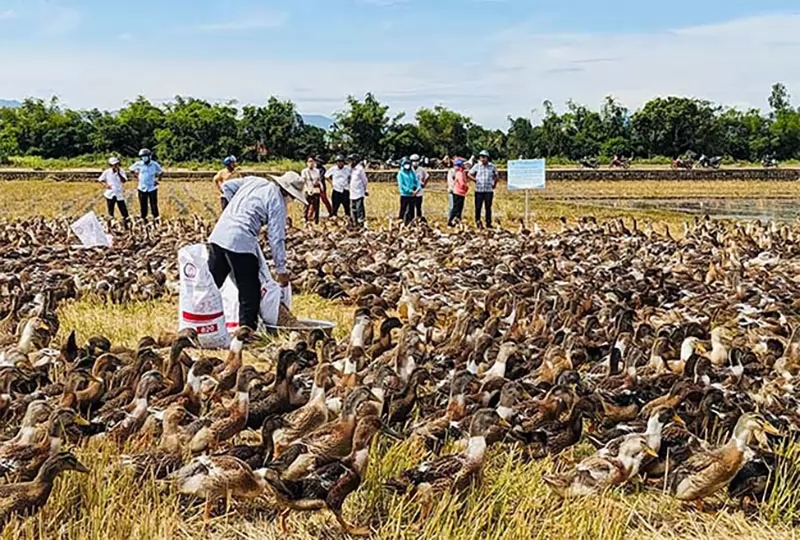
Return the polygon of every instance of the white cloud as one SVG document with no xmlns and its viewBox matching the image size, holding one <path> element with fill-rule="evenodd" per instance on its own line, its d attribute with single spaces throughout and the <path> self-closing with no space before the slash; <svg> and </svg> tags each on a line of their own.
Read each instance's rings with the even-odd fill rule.
<svg viewBox="0 0 800 540">
<path fill-rule="evenodd" d="M 471 43 L 477 52 L 453 45 L 452 41 L 432 42 L 425 59 L 413 62 L 320 61 L 312 57 L 293 61 L 255 59 L 247 55 L 228 61 L 199 58 L 192 62 L 171 57 L 169 52 L 142 60 L 96 49 L 72 51 L 48 48 L 39 53 L 0 43 L 0 72 L 16 74 L 3 82 L 3 93 L 13 98 L 57 94 L 70 106 L 115 109 L 139 93 L 159 101 L 181 93 L 213 100 L 237 99 L 241 103 L 263 103 L 270 94 L 296 101 L 301 111 L 327 113 L 342 108 L 347 94 L 361 96 L 369 90 L 397 111 L 404 110 L 412 115 L 418 107 L 440 104 L 456 109 L 491 127 L 505 127 L 507 115 L 527 116 L 547 98 L 560 107 L 568 98 L 597 108 L 605 95 L 612 94 L 633 109 L 652 97 L 674 94 L 708 99 L 727 105 L 764 107 L 772 82 L 784 81 L 800 103 L 800 14 L 782 14 L 647 34 L 543 34 L 523 25 Z M 125 65 L 128 72 L 138 73 L 133 86 L 128 78 L 110 79 L 97 65 Z M 231 78 L 218 75 L 233 72 L 247 75 Z M 323 84 L 309 84 L 309 72 Z"/>
<path fill-rule="evenodd" d="M 13 19 L 16 17 L 16 12 L 12 9 L 8 9 L 6 10 L 0 11 L 0 21 L 5 21 Z"/>
<path fill-rule="evenodd" d="M 288 13 L 279 11 L 267 10 L 262 10 L 245 17 L 225 22 L 196 25 L 188 29 L 193 30 L 207 32 L 217 32 L 274 28 L 283 26 L 288 20 Z"/>
</svg>

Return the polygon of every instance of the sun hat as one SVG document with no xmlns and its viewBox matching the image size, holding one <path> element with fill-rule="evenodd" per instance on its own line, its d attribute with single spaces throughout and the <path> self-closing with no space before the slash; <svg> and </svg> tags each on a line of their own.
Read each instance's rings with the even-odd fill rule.
<svg viewBox="0 0 800 540">
<path fill-rule="evenodd" d="M 420 156 L 417 154 L 412 154 L 409 159 L 413 162 L 419 162 L 420 160 Z"/>
<path fill-rule="evenodd" d="M 116 157 L 112 157 L 108 159 L 108 164 L 112 166 L 120 164 L 120 160 Z"/>
<path fill-rule="evenodd" d="M 303 191 L 304 187 L 304 182 L 300 175 L 292 171 L 290 171 L 280 176 L 269 175 L 269 178 L 279 185 L 283 189 L 293 197 L 306 206 L 308 203 Z"/>
</svg>

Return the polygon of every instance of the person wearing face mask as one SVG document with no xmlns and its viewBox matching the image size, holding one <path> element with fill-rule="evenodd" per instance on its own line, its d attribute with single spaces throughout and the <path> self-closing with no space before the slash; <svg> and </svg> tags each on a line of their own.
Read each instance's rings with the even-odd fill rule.
<svg viewBox="0 0 800 540">
<path fill-rule="evenodd" d="M 224 210 L 227 204 L 227 200 L 222 195 L 222 184 L 227 181 L 232 179 L 241 178 L 242 176 L 235 156 L 232 155 L 225 158 L 223 161 L 224 168 L 215 175 L 214 180 L 216 186 L 220 193 L 220 200 L 221 210 Z"/>
<path fill-rule="evenodd" d="M 332 212 L 330 216 L 337 217 L 339 208 L 343 208 L 345 216 L 350 217 L 350 195 L 349 188 L 351 173 L 351 169 L 346 163 L 344 155 L 337 155 L 335 158 L 335 166 L 327 170 L 324 177 L 332 179 Z"/>
<path fill-rule="evenodd" d="M 304 182 L 304 192 L 308 203 L 304 217 L 306 223 L 313 220 L 315 224 L 319 224 L 320 203 L 322 189 L 321 176 L 316 164 L 316 160 L 312 157 L 308 157 L 307 162 L 307 167 L 302 171 L 301 176 Z"/>
<path fill-rule="evenodd" d="M 261 295 L 260 268 L 260 259 L 263 255 L 258 239 L 261 228 L 265 225 L 278 282 L 282 288 L 290 283 L 290 276 L 287 269 L 285 240 L 288 203 L 294 198 L 306 206 L 307 202 L 303 192 L 304 181 L 296 172 L 288 172 L 282 176 L 265 178 L 251 177 L 229 180 L 222 185 L 223 195 L 228 203 L 209 238 L 209 269 L 217 287 L 221 287 L 230 274 L 238 289 L 239 299 L 239 320 L 241 325 L 256 329 Z"/>
<path fill-rule="evenodd" d="M 465 163 L 463 159 L 457 157 L 452 173 L 452 180 L 451 197 L 452 205 L 449 212 L 448 219 L 448 226 L 453 227 L 462 221 L 462 214 L 466 195 L 469 189 L 468 182 L 468 174 L 464 167 Z"/>
<path fill-rule="evenodd" d="M 397 180 L 400 197 L 400 209 L 399 218 L 407 225 L 414 219 L 414 208 L 416 195 L 420 188 L 418 176 L 412 167 L 412 162 L 407 158 L 401 159 L 401 167 L 397 175 Z"/>
<path fill-rule="evenodd" d="M 429 178 L 429 173 L 424 168 L 420 166 L 420 156 L 417 154 L 413 154 L 410 159 L 412 167 L 419 181 L 419 188 L 413 200 L 414 213 L 414 217 L 419 218 L 423 218 L 422 208 L 424 189 L 427 185 Z"/>
<path fill-rule="evenodd" d="M 110 167 L 104 171 L 98 179 L 107 188 L 104 193 L 106 200 L 108 213 L 111 218 L 114 218 L 115 207 L 118 207 L 123 219 L 124 226 L 127 230 L 129 222 L 129 215 L 124 196 L 122 184 L 127 181 L 127 177 L 121 167 L 119 158 L 112 157 L 107 161 Z"/>
<path fill-rule="evenodd" d="M 140 150 L 139 155 L 140 159 L 128 169 L 138 178 L 138 196 L 140 208 L 140 213 L 142 220 L 146 221 L 148 216 L 148 205 L 155 221 L 159 220 L 158 197 L 157 198 L 159 180 L 164 171 L 156 161 L 152 160 L 152 152 L 147 148 Z"/>
<path fill-rule="evenodd" d="M 349 193 L 351 212 L 351 222 L 357 227 L 363 227 L 366 221 L 365 198 L 368 197 L 368 181 L 361 157 L 356 154 L 350 155 L 351 171 L 349 189 Z"/>
</svg>

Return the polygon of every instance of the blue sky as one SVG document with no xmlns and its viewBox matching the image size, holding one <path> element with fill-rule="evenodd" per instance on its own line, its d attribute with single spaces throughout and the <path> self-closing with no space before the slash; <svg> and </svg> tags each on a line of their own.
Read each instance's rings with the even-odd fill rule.
<svg viewBox="0 0 800 540">
<path fill-rule="evenodd" d="M 673 93 L 711 99 L 731 105 L 763 107 L 771 83 L 780 80 L 800 94 L 800 4 L 795 0 L 673 0 L 669 2 L 576 0 L 555 2 L 512 0 L 229 0 L 106 2 L 95 0 L 0 0 L 0 98 L 59 95 L 69 106 L 116 108 L 140 93 L 159 101 L 183 93 L 212 100 L 235 99 L 242 103 L 260 103 L 273 94 L 296 101 L 303 112 L 329 114 L 341 107 L 346 96 L 371 91 L 394 108 L 412 113 L 419 107 L 440 104 L 455 108 L 490 126 L 504 126 L 508 115 L 537 115 L 545 98 L 561 106 L 568 98 L 596 107 L 610 93 L 634 108 L 651 97 Z"/>
</svg>

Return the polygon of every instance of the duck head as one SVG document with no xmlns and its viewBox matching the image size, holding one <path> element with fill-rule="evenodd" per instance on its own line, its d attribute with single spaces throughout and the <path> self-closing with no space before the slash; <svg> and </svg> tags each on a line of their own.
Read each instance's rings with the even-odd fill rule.
<svg viewBox="0 0 800 540">
<path fill-rule="evenodd" d="M 738 449 L 742 451 L 746 449 L 749 439 L 751 435 L 755 436 L 759 443 L 766 447 L 768 442 L 765 435 L 771 435 L 775 436 L 780 435 L 780 432 L 760 415 L 752 413 L 746 413 L 741 416 L 737 422 L 733 432 L 732 439 Z"/>
<path fill-rule="evenodd" d="M 49 435 L 54 438 L 59 439 L 63 437 L 67 429 L 72 426 L 90 426 L 89 422 L 80 416 L 75 410 L 67 408 L 59 408 L 51 413 L 48 420 L 49 430 Z"/>
<path fill-rule="evenodd" d="M 57 476 L 63 472 L 70 471 L 74 471 L 82 473 L 88 473 L 89 469 L 84 465 L 70 452 L 60 452 L 47 459 L 40 470 L 37 476 L 37 480 L 49 483 L 53 481 Z"/>
<path fill-rule="evenodd" d="M 137 385 L 136 394 L 136 398 L 141 399 L 146 399 L 153 393 L 163 388 L 168 381 L 158 370 L 151 370 L 144 373 L 141 377 Z"/>
<path fill-rule="evenodd" d="M 473 416 L 470 426 L 470 437 L 485 437 L 489 430 L 496 426 L 499 426 L 507 429 L 510 428 L 510 424 L 498 415 L 496 411 L 492 409 L 479 409 Z"/>
<path fill-rule="evenodd" d="M 379 402 L 378 398 L 375 397 L 370 388 L 363 385 L 352 390 L 348 396 L 346 397 L 342 406 L 342 417 L 353 418 L 361 405 L 368 401 Z"/>
</svg>

